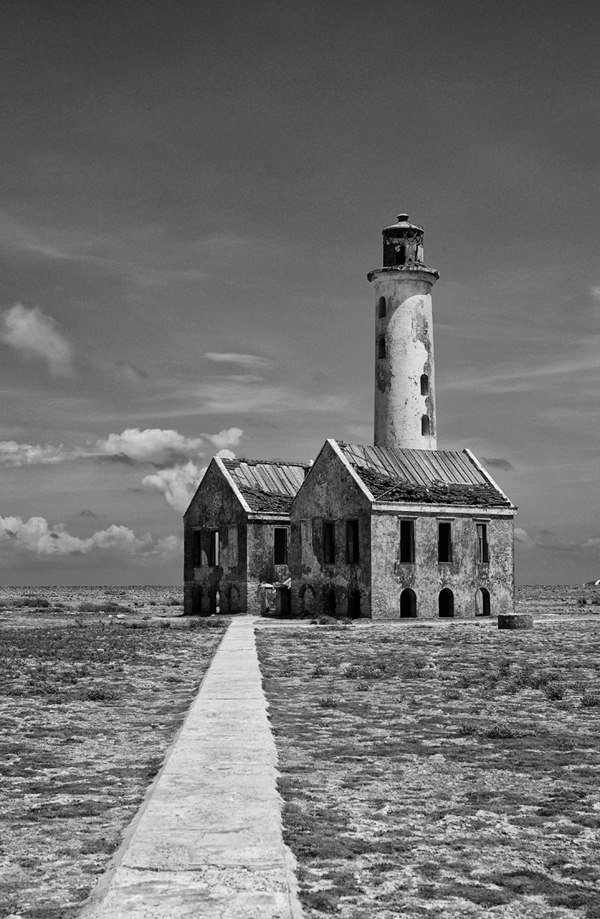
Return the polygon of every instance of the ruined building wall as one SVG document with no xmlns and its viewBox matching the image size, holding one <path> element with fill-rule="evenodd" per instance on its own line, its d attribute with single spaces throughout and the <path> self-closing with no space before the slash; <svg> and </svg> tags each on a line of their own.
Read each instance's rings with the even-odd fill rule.
<svg viewBox="0 0 600 919">
<path fill-rule="evenodd" d="M 355 615 L 370 616 L 371 607 L 370 588 L 371 579 L 370 524 L 370 503 L 349 472 L 330 446 L 326 443 L 292 505 L 291 530 L 290 572 L 292 577 L 292 614 L 297 615 L 331 613 L 334 599 L 335 615 Z M 348 563 L 346 525 L 348 520 L 358 520 L 358 562 Z M 335 561 L 331 565 L 325 561 L 324 526 L 326 522 L 334 523 L 335 543 Z"/>
<path fill-rule="evenodd" d="M 217 596 L 221 613 L 244 611 L 247 603 L 247 568 L 246 513 L 229 484 L 215 464 L 211 464 L 184 518 L 184 613 L 207 615 L 216 612 Z M 220 549 L 218 565 L 211 565 L 211 532 L 219 532 Z M 194 531 L 200 533 L 200 564 L 194 564 Z"/>
<path fill-rule="evenodd" d="M 261 599 L 259 591 L 259 584 L 268 583 L 277 587 L 289 577 L 289 568 L 287 564 L 275 565 L 274 560 L 274 527 L 281 527 L 286 529 L 288 533 L 288 557 L 290 546 L 290 524 L 289 517 L 277 516 L 273 515 L 260 520 L 249 521 L 247 538 L 248 552 L 247 605 L 248 613 L 259 615 L 261 611 Z"/>
<path fill-rule="evenodd" d="M 372 521 L 372 618 L 377 619 L 396 619 L 400 617 L 400 600 L 403 589 L 410 588 L 416 593 L 417 618 L 437 619 L 439 615 L 439 593 L 444 588 L 450 588 L 454 597 L 454 617 L 459 618 L 473 618 L 477 614 L 478 589 L 488 590 L 491 616 L 514 611 L 513 517 L 495 515 L 486 508 L 474 514 L 472 507 L 465 513 L 456 508 L 450 513 L 434 509 L 424 514 L 408 507 L 387 513 L 374 510 Z M 413 518 L 414 522 L 414 563 L 400 562 L 400 521 Z M 440 522 L 450 522 L 452 530 L 452 562 L 438 561 L 438 526 Z M 477 522 L 487 522 L 489 561 L 483 564 L 478 561 Z"/>
</svg>

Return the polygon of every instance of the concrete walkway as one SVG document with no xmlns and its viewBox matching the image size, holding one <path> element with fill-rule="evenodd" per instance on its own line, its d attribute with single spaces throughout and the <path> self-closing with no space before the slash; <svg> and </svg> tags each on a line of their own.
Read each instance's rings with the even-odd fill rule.
<svg viewBox="0 0 600 919">
<path fill-rule="evenodd" d="M 254 617 L 244 616 L 233 620 L 221 643 L 179 735 L 154 786 L 131 827 L 113 865 L 99 883 L 81 915 L 91 919 L 237 919 L 301 919 L 302 913 L 295 891 L 294 858 L 282 840 L 279 797 L 276 790 L 276 752 L 267 717 L 254 638 Z"/>
</svg>

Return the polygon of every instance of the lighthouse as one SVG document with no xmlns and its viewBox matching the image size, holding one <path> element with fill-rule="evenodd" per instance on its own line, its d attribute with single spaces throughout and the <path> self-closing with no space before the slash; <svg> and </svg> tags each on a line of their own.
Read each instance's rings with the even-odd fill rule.
<svg viewBox="0 0 600 919">
<path fill-rule="evenodd" d="M 423 242 L 424 228 L 411 223 L 406 213 L 398 215 L 397 222 L 383 229 L 383 267 L 371 271 L 367 276 L 375 290 L 375 389 L 374 446 L 434 450 L 437 446 L 436 434 L 433 317 L 431 289 L 440 274 L 424 264 Z"/>
</svg>

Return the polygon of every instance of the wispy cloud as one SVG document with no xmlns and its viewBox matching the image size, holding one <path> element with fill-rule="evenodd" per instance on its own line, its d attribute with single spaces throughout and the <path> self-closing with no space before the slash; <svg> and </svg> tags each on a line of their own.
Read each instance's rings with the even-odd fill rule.
<svg viewBox="0 0 600 919">
<path fill-rule="evenodd" d="M 0 340 L 22 354 L 25 358 L 36 358 L 45 360 L 51 372 L 56 375 L 69 376 L 73 373 L 71 345 L 63 335 L 58 331 L 56 321 L 51 317 L 43 314 L 39 308 L 28 308 L 18 303 L 3 313 Z"/>
<path fill-rule="evenodd" d="M 558 536 L 550 530 L 541 529 L 533 537 L 523 528 L 517 527 L 514 532 L 515 540 L 529 549 L 537 549 L 552 553 L 576 554 L 593 552 L 595 555 L 600 549 L 600 537 L 592 537 L 582 541 L 566 540 Z"/>
<path fill-rule="evenodd" d="M 202 355 L 204 359 L 219 363 L 229 363 L 247 367 L 251 369 L 269 369 L 273 364 L 268 359 L 261 356 L 239 353 L 226 353 L 208 352 Z"/>
<path fill-rule="evenodd" d="M 504 458 L 482 457 L 484 464 L 492 468 L 500 469 L 506 471 L 510 471 L 514 469 L 514 468 L 510 461 Z"/>
</svg>

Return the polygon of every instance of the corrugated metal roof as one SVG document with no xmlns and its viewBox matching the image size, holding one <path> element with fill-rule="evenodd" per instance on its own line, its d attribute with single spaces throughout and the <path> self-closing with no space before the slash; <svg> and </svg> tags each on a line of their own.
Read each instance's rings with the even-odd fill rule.
<svg viewBox="0 0 600 919">
<path fill-rule="evenodd" d="M 235 459 L 223 459 L 222 462 L 252 510 L 258 513 L 272 513 L 289 514 L 292 501 L 301 485 L 309 468 L 307 465 L 276 462 Z"/>
<path fill-rule="evenodd" d="M 464 504 L 476 506 L 512 506 L 507 498 L 487 477 L 466 452 L 452 451 L 387 448 L 338 442 L 338 446 L 374 496 L 376 501 L 388 503 L 412 501 L 418 503 Z"/>
</svg>

